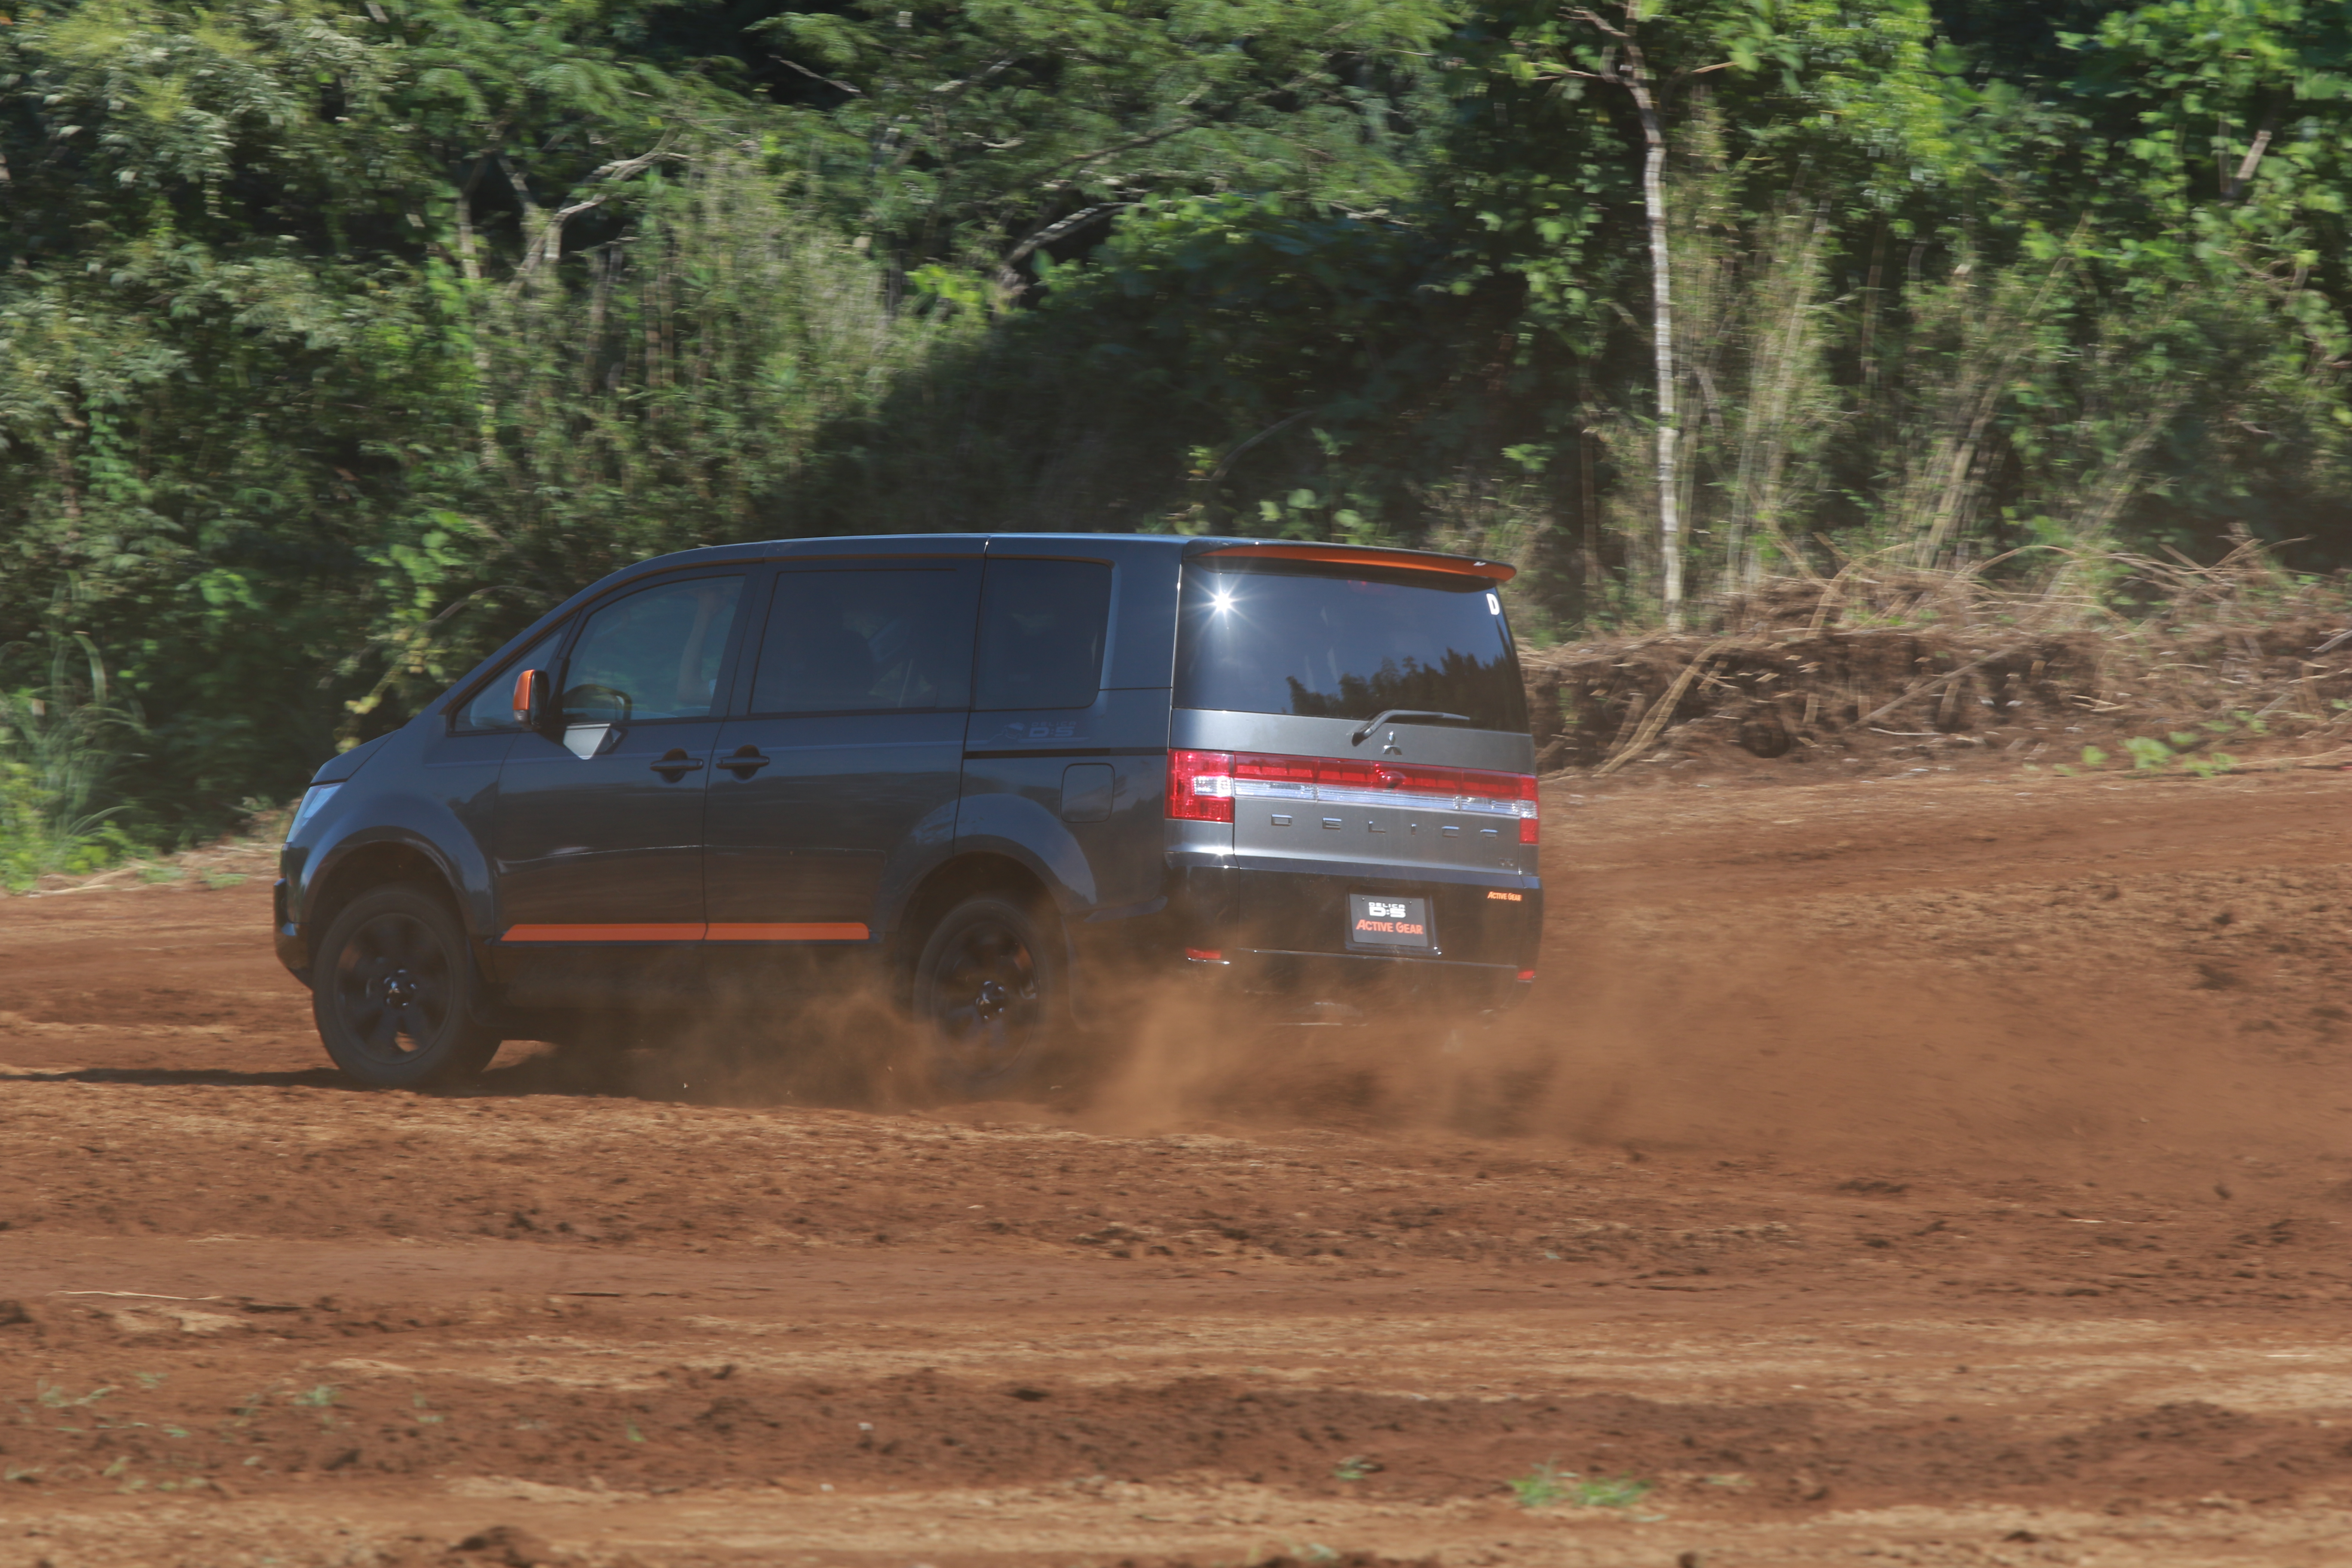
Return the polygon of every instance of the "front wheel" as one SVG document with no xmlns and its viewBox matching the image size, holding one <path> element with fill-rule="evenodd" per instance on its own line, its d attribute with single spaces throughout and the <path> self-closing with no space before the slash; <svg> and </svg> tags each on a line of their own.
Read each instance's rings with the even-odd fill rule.
<svg viewBox="0 0 2352 1568">
<path fill-rule="evenodd" d="M 1025 907 L 1001 896 L 980 896 L 958 904 L 934 927 L 916 963 L 913 989 L 914 1013 L 921 1032 L 925 1070 L 934 1089 L 957 1097 L 977 1098 L 1011 1089 L 1036 1072 L 1048 1054 L 1064 1006 L 1062 973 L 1047 926 Z"/>
<path fill-rule="evenodd" d="M 501 1041 L 479 1020 L 474 968 L 459 924 L 443 905 L 418 889 L 391 886 L 362 894 L 330 922 L 314 973 L 314 1018 L 330 1058 L 347 1074 L 369 1087 L 412 1089 L 472 1076 L 486 1067 Z"/>
</svg>

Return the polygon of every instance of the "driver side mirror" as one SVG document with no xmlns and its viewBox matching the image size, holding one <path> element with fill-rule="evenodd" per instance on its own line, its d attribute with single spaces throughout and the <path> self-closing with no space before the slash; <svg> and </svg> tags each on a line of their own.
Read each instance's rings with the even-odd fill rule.
<svg viewBox="0 0 2352 1568">
<path fill-rule="evenodd" d="M 535 730 L 542 726 L 547 717 L 551 683 L 548 672 L 538 668 L 527 668 L 517 673 L 512 694 L 512 713 L 517 725 Z"/>
</svg>

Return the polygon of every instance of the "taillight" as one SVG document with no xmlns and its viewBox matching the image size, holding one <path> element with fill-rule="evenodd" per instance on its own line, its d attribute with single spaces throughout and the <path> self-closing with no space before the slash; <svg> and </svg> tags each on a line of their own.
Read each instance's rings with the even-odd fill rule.
<svg viewBox="0 0 2352 1568">
<path fill-rule="evenodd" d="M 1169 819 L 1227 823 L 1234 822 L 1234 753 L 1175 749 L 1169 756 L 1165 814 Z"/>
<path fill-rule="evenodd" d="M 1274 754 L 1178 750 L 1170 752 L 1165 815 L 1171 819 L 1232 823 L 1237 796 L 1455 811 L 1473 816 L 1516 818 L 1520 844 L 1537 844 L 1540 836 L 1537 783 L 1533 776 L 1451 766 Z"/>
</svg>

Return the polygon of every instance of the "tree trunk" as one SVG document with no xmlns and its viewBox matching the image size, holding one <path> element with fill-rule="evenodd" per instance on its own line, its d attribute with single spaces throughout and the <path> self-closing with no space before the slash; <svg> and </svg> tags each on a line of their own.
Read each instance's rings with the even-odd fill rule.
<svg viewBox="0 0 2352 1568">
<path fill-rule="evenodd" d="M 1622 42 L 1625 58 L 1622 78 L 1636 106 L 1646 142 L 1643 182 L 1650 245 L 1654 310 L 1653 333 L 1657 426 L 1656 457 L 1663 605 L 1669 630 L 1683 628 L 1684 584 L 1682 529 L 1678 505 L 1676 371 L 1674 350 L 1669 237 L 1663 184 L 1665 144 L 1661 121 L 1638 46 L 1628 36 Z"/>
</svg>

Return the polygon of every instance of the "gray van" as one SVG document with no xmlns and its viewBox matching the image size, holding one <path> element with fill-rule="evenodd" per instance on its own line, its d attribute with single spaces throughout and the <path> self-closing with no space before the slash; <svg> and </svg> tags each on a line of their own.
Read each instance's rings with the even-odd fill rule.
<svg viewBox="0 0 2352 1568">
<path fill-rule="evenodd" d="M 1533 980 L 1542 918 L 1533 752 L 1514 647 L 1497 592 L 1509 565 L 1431 552 L 1216 537 L 1002 534 L 833 538 L 722 546 L 663 556 L 614 574 L 551 611 L 404 726 L 323 764 L 300 804 L 284 848 L 274 917 L 280 960 L 311 989 L 321 1041 L 342 1070 L 372 1086 L 416 1086 L 479 1071 L 504 1038 L 565 1040 L 588 1025 L 852 985 L 881 986 L 916 1025 L 924 1069 L 951 1093 L 1012 1089 L 1055 1041 L 1097 1022 L 1139 976 L 1183 974 L 1275 1016 L 1359 1016 L 1406 1002 L 1459 1018 L 1513 1005 Z"/>
</svg>

